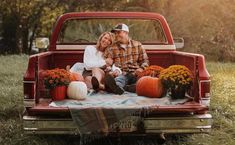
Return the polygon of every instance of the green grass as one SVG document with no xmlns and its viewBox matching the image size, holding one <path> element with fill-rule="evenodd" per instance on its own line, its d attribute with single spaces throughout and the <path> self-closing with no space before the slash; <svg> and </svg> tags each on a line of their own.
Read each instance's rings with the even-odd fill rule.
<svg viewBox="0 0 235 145">
<path fill-rule="evenodd" d="M 26 69 L 28 60 L 28 56 L 22 55 L 21 56 L 15 55 L 9 56 L 0 56 L 0 125 L 0 145 L 54 145 L 79 144 L 79 138 L 76 136 L 64 136 L 52 135 L 48 136 L 44 135 L 27 135 L 23 134 L 22 125 L 22 120 L 21 115 L 23 111 L 23 105 L 22 100 L 23 92 L 22 81 L 23 75 Z M 210 110 L 214 120 L 212 131 L 210 134 L 201 134 L 182 136 L 173 136 L 167 141 L 166 145 L 235 145 L 235 63 L 222 63 L 210 62 L 206 64 L 209 72 L 210 72 L 212 81 L 212 89 L 211 108 Z M 156 141 L 145 140 L 145 142 L 141 143 L 141 138 L 139 139 L 131 139 L 137 143 L 134 144 L 151 144 Z M 108 144 L 115 144 L 115 142 L 113 143 L 109 142 Z"/>
<path fill-rule="evenodd" d="M 235 143 L 235 63 L 218 63 L 213 62 L 209 63 L 208 62 L 207 68 L 211 75 L 212 85 L 212 90 L 211 107 L 210 109 L 213 116 L 213 127 L 212 131 L 210 135 L 194 135 L 190 138 L 192 139 L 189 144 L 190 145 L 199 145 L 197 144 L 204 145 L 234 145 Z"/>
<path fill-rule="evenodd" d="M 5 118 L 10 119 L 14 119 L 18 118 L 21 113 L 22 107 L 23 107 L 22 102 L 22 92 L 23 88 L 22 83 L 23 77 L 23 73 L 26 69 L 27 59 L 28 57 L 24 55 L 21 56 L 17 55 L 14 55 L 10 56 L 0 56 L 0 103 L 0 113 L 1 119 Z M 12 114 L 11 116 L 8 114 Z"/>
</svg>

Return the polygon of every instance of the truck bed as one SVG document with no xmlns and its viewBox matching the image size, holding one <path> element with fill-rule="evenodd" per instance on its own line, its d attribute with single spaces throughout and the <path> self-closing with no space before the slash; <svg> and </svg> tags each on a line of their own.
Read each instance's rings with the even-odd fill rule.
<svg viewBox="0 0 235 145">
<path fill-rule="evenodd" d="M 43 82 L 43 78 L 42 73 L 44 70 L 56 68 L 66 68 L 66 65 L 71 65 L 71 66 L 77 62 L 82 62 L 83 60 L 83 51 L 59 51 L 55 52 L 47 52 L 31 58 L 31 59 L 35 59 L 35 63 L 38 63 L 38 68 L 33 68 L 29 63 L 29 68 L 26 73 L 25 76 L 25 81 L 28 81 L 35 80 L 35 78 L 30 78 L 30 76 L 35 76 L 31 74 L 36 72 L 37 76 L 37 81 L 36 85 L 37 89 L 36 88 L 37 93 L 35 98 L 36 102 L 37 103 L 38 103 L 40 98 L 44 98 L 46 96 L 45 93 L 45 88 Z M 199 100 L 198 88 L 197 71 L 197 64 L 204 65 L 202 56 L 188 53 L 172 51 L 147 51 L 149 57 L 150 63 L 150 65 L 158 65 L 164 68 L 166 68 L 171 65 L 177 64 L 180 65 L 184 65 L 190 69 L 193 74 L 193 86 L 190 93 L 190 96 L 193 96 L 195 101 Z M 200 79 L 204 79 L 203 78 L 205 74 L 201 73 L 199 75 Z M 204 66 L 200 66 L 200 68 L 206 67 Z M 203 62 L 198 62 L 198 61 L 202 61 Z M 33 62 L 32 60 L 29 62 Z"/>
<path fill-rule="evenodd" d="M 30 106 L 28 109 L 30 113 L 39 113 L 43 112 L 48 113 L 61 111 L 66 113 L 67 107 L 56 107 L 58 108 L 49 107 L 48 93 L 44 86 L 42 73 L 44 70 L 56 68 L 64 68 L 68 65 L 72 65 L 77 62 L 82 62 L 83 58 L 83 51 L 59 51 L 55 52 L 48 52 L 42 53 L 38 55 L 32 56 L 30 62 L 33 63 L 37 63 L 38 67 L 34 68 L 29 63 L 29 67 L 25 75 L 25 82 L 30 82 L 24 84 L 27 85 L 31 83 L 36 83 L 31 90 L 24 91 L 30 93 L 36 92 L 36 97 L 32 98 L 25 99 L 25 105 L 29 102 Z M 209 109 L 207 107 L 200 104 L 199 100 L 199 93 L 197 73 L 197 63 L 202 65 L 202 62 L 198 63 L 202 59 L 201 55 L 187 53 L 174 51 L 157 51 L 147 50 L 150 62 L 150 65 L 158 65 L 165 68 L 171 65 L 177 64 L 184 65 L 189 68 L 192 72 L 194 77 L 193 84 L 192 88 L 188 95 L 191 96 L 192 100 L 188 102 L 183 104 L 173 105 L 168 104 L 166 105 L 159 105 L 162 106 L 157 108 L 158 112 L 162 111 L 165 112 L 172 112 L 170 111 L 177 112 L 198 112 Z M 36 78 L 32 78 L 28 77 L 33 74 L 32 73 L 36 74 Z M 203 73 L 200 73 L 198 77 L 203 80 Z M 201 66 L 202 69 L 205 66 Z M 33 81 L 36 79 L 36 82 Z"/>
</svg>

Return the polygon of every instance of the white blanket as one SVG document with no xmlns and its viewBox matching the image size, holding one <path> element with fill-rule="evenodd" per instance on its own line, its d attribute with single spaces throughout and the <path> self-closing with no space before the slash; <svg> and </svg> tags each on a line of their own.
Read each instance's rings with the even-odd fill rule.
<svg viewBox="0 0 235 145">
<path fill-rule="evenodd" d="M 185 99 L 171 100 L 169 96 L 166 96 L 162 98 L 149 98 L 142 96 L 138 96 L 137 94 L 133 93 L 126 92 L 122 95 L 116 95 L 102 92 L 102 93 L 89 94 L 85 100 L 77 100 L 67 99 L 60 101 L 54 101 L 49 104 L 49 106 L 54 107 L 60 107 L 79 108 L 95 108 L 99 107 L 104 108 L 142 108 L 156 106 L 154 107 L 168 105 L 173 105 L 182 104 L 189 100 L 186 97 Z"/>
</svg>

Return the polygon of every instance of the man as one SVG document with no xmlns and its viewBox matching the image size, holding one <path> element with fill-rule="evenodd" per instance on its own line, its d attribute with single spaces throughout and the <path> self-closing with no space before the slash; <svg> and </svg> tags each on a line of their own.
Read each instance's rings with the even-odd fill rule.
<svg viewBox="0 0 235 145">
<path fill-rule="evenodd" d="M 105 50 L 104 57 L 106 58 L 109 56 L 111 56 L 115 65 L 116 66 L 120 68 L 121 68 L 122 72 L 121 74 L 120 71 L 115 71 L 110 73 L 105 76 L 105 84 L 107 91 L 117 94 L 122 94 L 124 93 L 124 89 L 128 91 L 128 85 L 135 84 L 136 82 L 136 75 L 144 70 L 145 67 L 149 66 L 149 62 L 148 57 L 145 50 L 140 42 L 133 40 L 129 37 L 129 29 L 127 25 L 125 24 L 118 24 L 110 31 L 115 34 L 115 38 L 116 40 L 114 44 L 109 48 Z M 132 90 L 135 89 L 136 88 L 132 88 Z"/>
</svg>

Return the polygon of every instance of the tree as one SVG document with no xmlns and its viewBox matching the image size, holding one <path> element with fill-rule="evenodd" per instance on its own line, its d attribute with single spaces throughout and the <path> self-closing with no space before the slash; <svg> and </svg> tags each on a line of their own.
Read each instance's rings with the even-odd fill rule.
<svg viewBox="0 0 235 145">
<path fill-rule="evenodd" d="M 46 15 L 44 14 L 49 11 L 46 11 L 45 7 L 46 7 L 50 8 L 53 12 L 53 9 L 57 8 L 60 3 L 60 1 L 52 0 L 53 1 L 41 0 L 2 0 L 0 8 L 0 12 L 2 13 L 2 21 L 3 19 L 2 27 L 3 31 L 2 33 L 4 41 L 6 48 L 4 51 L 6 51 L 6 53 L 30 53 L 31 48 L 33 39 L 38 28 L 41 24 L 40 20 L 41 20 L 42 15 Z M 29 38 L 29 33 L 31 33 L 30 37 Z"/>
<path fill-rule="evenodd" d="M 4 40 L 4 44 L 7 48 L 1 51 L 7 53 L 25 53 L 29 54 L 31 50 L 33 44 L 33 40 L 38 36 L 44 36 L 49 37 L 52 27 L 58 16 L 66 12 L 83 11 L 146 11 L 155 11 L 157 7 L 164 3 L 164 0 L 155 1 L 155 0 L 95 0 L 69 0 L 71 1 L 63 0 L 49 0 L 51 1 L 43 0 L 1 0 L 0 11 L 2 15 L 2 36 Z"/>
</svg>

